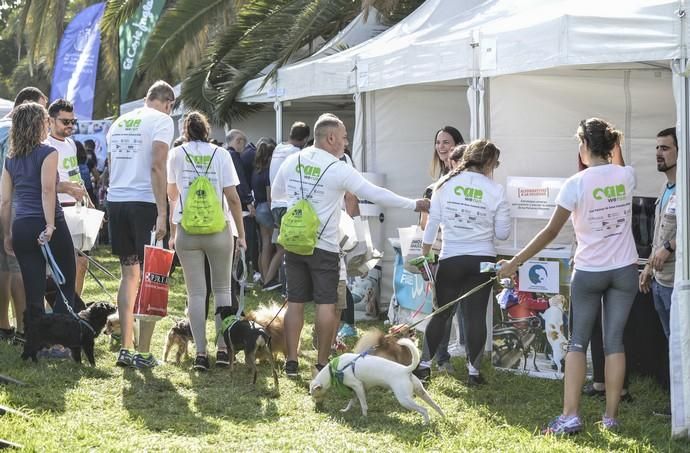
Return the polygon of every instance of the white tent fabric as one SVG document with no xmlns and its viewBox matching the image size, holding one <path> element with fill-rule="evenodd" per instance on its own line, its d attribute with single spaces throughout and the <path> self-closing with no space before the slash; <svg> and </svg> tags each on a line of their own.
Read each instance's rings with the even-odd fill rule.
<svg viewBox="0 0 690 453">
<path fill-rule="evenodd" d="M 483 76 L 508 74 L 568 65 L 663 60 L 679 57 L 679 21 L 675 12 L 680 4 L 677 0 L 606 0 L 485 0 L 428 0 L 407 18 L 385 32 L 363 44 L 331 56 L 307 60 L 280 69 L 275 87 L 271 88 L 273 95 L 285 100 L 326 95 L 354 93 L 357 86 L 360 91 L 369 91 L 405 85 L 438 82 L 473 76 L 479 70 Z M 237 100 L 250 101 L 257 94 L 258 83 L 248 86 Z"/>
<path fill-rule="evenodd" d="M 0 118 L 4 117 L 6 115 L 11 111 L 12 111 L 14 104 L 13 102 L 5 99 L 0 98 Z"/>
</svg>

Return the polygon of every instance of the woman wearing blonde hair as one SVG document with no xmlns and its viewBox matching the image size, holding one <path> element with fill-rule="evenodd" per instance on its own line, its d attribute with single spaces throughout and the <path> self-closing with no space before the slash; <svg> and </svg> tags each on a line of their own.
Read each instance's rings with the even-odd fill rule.
<svg viewBox="0 0 690 453">
<path fill-rule="evenodd" d="M 25 319 L 43 314 L 46 283 L 46 261 L 41 249 L 42 244 L 49 244 L 53 256 L 66 281 L 60 288 L 71 307 L 74 307 L 76 265 L 73 244 L 61 207 L 57 200 L 58 166 L 58 151 L 44 142 L 48 136 L 48 113 L 44 107 L 36 103 L 26 103 L 15 108 L 12 117 L 9 153 L 5 161 L 2 177 L 2 201 L 0 212 L 4 234 L 4 248 L 7 253 L 16 255 L 22 274 L 27 301 Z M 68 313 L 65 303 L 57 301 L 53 310 L 58 313 Z M 27 330 L 31 329 L 31 321 L 24 326 Z M 10 219 L 14 207 L 14 221 Z"/>
<path fill-rule="evenodd" d="M 172 217 L 171 226 L 171 242 L 177 251 L 184 273 L 188 296 L 190 323 L 197 353 L 193 368 L 200 371 L 208 371 L 209 363 L 207 355 L 205 315 L 206 282 L 204 268 L 204 254 L 208 259 L 211 271 L 211 283 L 216 307 L 231 306 L 231 274 L 233 250 L 233 228 L 237 230 L 237 246 L 246 250 L 240 200 L 236 190 L 239 180 L 230 156 L 225 150 L 209 143 L 209 125 L 204 115 L 198 112 L 191 112 L 186 116 L 183 127 L 183 133 L 187 142 L 171 150 L 167 165 L 168 195 Z M 206 176 L 215 190 L 226 220 L 226 226 L 222 231 L 211 234 L 195 234 L 185 231 L 182 220 L 190 185 L 200 175 Z M 229 359 L 224 339 L 220 335 L 217 343 L 216 366 L 229 366 Z M 216 310 L 215 320 L 216 330 L 220 332 L 222 320 Z"/>
<path fill-rule="evenodd" d="M 556 201 L 557 206 L 547 226 L 511 260 L 501 262 L 500 276 L 512 276 L 520 265 L 540 251 L 555 238 L 571 215 L 577 242 L 571 285 L 571 333 L 565 367 L 563 411 L 561 415 L 553 419 L 543 433 L 568 434 L 580 432 L 584 425 L 578 413 L 581 394 L 586 372 L 586 350 L 598 315 L 603 309 L 605 366 L 606 408 L 602 420 L 603 429 L 615 429 L 619 426 L 616 418 L 625 372 L 625 354 L 623 344 L 623 331 L 638 288 L 637 253 L 632 232 L 632 197 L 635 186 L 635 175 L 633 167 L 625 167 L 619 149 L 622 134 L 603 119 L 591 118 L 581 122 L 577 130 L 580 159 L 587 168 L 570 177 L 561 188 Z M 618 165 L 610 163 L 616 150 Z"/>
<path fill-rule="evenodd" d="M 494 239 L 507 239 L 510 231 L 510 221 L 509 206 L 506 200 L 504 188 L 492 180 L 493 171 L 499 164 L 500 150 L 487 140 L 476 140 L 469 144 L 457 166 L 436 185 L 432 198 L 429 219 L 423 236 L 423 255 L 427 255 L 430 251 L 440 226 L 442 234 L 442 243 L 435 283 L 437 306 L 441 308 L 471 289 L 487 281 L 490 276 L 480 273 L 480 262 L 495 262 L 496 254 Z M 467 385 L 477 385 L 485 382 L 480 376 L 480 365 L 487 333 L 485 319 L 491 289 L 488 285 L 466 299 L 458 306 L 462 319 L 469 376 Z M 445 332 L 445 326 L 454 311 L 446 310 L 433 317 L 427 326 L 426 335 L 431 358 L 436 353 Z M 428 363 L 420 363 L 420 369 L 428 368 Z"/>
</svg>

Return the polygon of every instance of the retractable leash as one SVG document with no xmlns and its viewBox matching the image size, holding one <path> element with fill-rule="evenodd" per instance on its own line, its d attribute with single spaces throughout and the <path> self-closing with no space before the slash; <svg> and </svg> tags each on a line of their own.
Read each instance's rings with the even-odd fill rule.
<svg viewBox="0 0 690 453">
<path fill-rule="evenodd" d="M 86 320 L 79 317 L 74 311 L 68 302 L 61 288 L 61 285 L 65 284 L 66 280 L 58 266 L 53 256 L 50 248 L 47 242 L 41 245 L 41 250 L 44 256 L 46 262 L 50 268 L 51 272 L 51 277 L 56 285 L 57 290 L 61 298 L 55 297 L 62 301 L 70 315 L 76 319 L 80 324 L 85 326 L 92 332 L 95 337 L 96 333 L 94 329 Z"/>
</svg>

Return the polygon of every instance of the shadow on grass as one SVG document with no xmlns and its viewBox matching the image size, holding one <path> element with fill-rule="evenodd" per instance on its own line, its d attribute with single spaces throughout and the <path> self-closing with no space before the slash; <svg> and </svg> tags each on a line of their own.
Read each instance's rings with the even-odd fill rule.
<svg viewBox="0 0 690 453">
<path fill-rule="evenodd" d="M 0 347 L 0 356 L 2 365 L 0 372 L 5 375 L 21 381 L 27 384 L 21 386 L 13 384 L 3 386 L 9 401 L 15 407 L 20 407 L 34 411 L 43 411 L 64 412 L 66 408 L 66 393 L 78 387 L 81 379 L 107 379 L 111 377 L 106 371 L 90 366 L 84 357 L 81 365 L 70 359 L 60 360 L 39 358 L 37 363 L 33 363 L 30 359 L 25 361 L 20 358 L 22 347 L 3 343 Z"/>
<path fill-rule="evenodd" d="M 447 378 L 432 382 L 432 393 L 437 392 L 462 402 L 488 423 L 498 427 L 504 426 L 517 427 L 538 435 L 549 420 L 562 412 L 563 381 L 534 378 L 494 369 L 489 366 L 483 367 L 482 374 L 489 380 L 487 385 L 469 388 L 465 384 L 467 373 L 462 359 L 454 359 L 456 372 Z M 585 423 L 585 433 L 569 437 L 562 442 L 582 447 L 603 448 L 607 450 L 656 449 L 667 451 L 687 451 L 687 445 L 671 440 L 669 420 L 653 416 L 653 410 L 663 406 L 668 397 L 651 379 L 633 378 L 630 392 L 636 397 L 632 403 L 622 403 L 619 410 L 620 430 L 614 434 L 601 429 L 598 423 L 605 408 L 605 400 L 583 396 L 580 413 Z"/>
<path fill-rule="evenodd" d="M 258 372 L 256 385 L 252 384 L 252 374 L 250 370 L 243 362 L 243 355 L 238 355 L 242 363 L 234 363 L 232 370 L 212 367 L 208 372 L 189 371 L 192 385 L 190 390 L 195 393 L 194 402 L 196 409 L 202 414 L 209 416 L 227 418 L 239 423 L 251 425 L 277 419 L 279 415 L 277 404 L 277 395 L 269 365 L 261 363 L 257 364 Z"/>
<path fill-rule="evenodd" d="M 139 419 L 149 430 L 157 432 L 169 431 L 193 435 L 200 435 L 217 431 L 218 425 L 196 415 L 190 406 L 187 398 L 179 393 L 179 389 L 167 379 L 157 377 L 152 370 L 139 371 L 134 369 L 124 369 L 123 374 L 124 383 L 122 397 L 123 406 L 134 419 Z"/>
</svg>

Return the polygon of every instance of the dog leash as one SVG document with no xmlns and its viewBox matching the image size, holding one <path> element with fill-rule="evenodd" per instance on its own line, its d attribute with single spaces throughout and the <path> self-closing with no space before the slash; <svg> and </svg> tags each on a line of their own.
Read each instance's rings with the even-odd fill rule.
<svg viewBox="0 0 690 453">
<path fill-rule="evenodd" d="M 41 245 L 41 250 L 46 262 L 50 268 L 51 272 L 51 277 L 56 285 L 57 290 L 62 298 L 55 297 L 56 299 L 60 299 L 67 309 L 70 315 L 76 319 L 80 324 L 85 326 L 92 332 L 95 337 L 96 333 L 94 329 L 86 320 L 79 317 L 74 311 L 68 301 L 61 288 L 61 285 L 65 284 L 66 280 L 58 266 L 47 242 Z"/>
<path fill-rule="evenodd" d="M 406 327 L 410 330 L 421 323 L 446 310 L 453 306 L 457 303 L 475 293 L 496 280 L 498 277 L 494 276 L 482 284 L 478 285 L 456 299 L 452 301 L 418 321 Z M 399 334 L 401 329 L 397 329 L 397 330 L 390 333 L 395 334 Z"/>
<path fill-rule="evenodd" d="M 232 276 L 238 283 L 240 287 L 238 306 L 238 309 L 235 314 L 222 319 L 221 322 L 221 328 L 216 337 L 216 343 L 225 331 L 229 331 L 241 318 L 245 303 L 245 290 L 247 282 L 247 270 L 245 250 L 239 247 L 239 253 L 236 258 L 234 265 Z M 241 265 L 241 272 L 238 276 L 238 270 Z"/>
<path fill-rule="evenodd" d="M 275 315 L 269 323 L 267 324 L 266 329 L 268 329 L 273 322 L 275 320 L 286 305 L 288 301 L 286 297 L 285 300 Z"/>
</svg>

